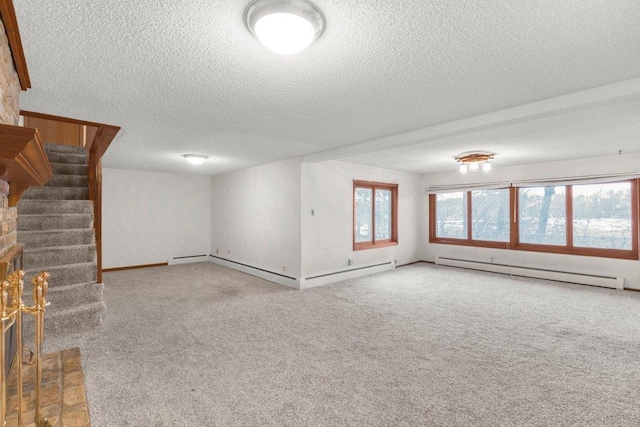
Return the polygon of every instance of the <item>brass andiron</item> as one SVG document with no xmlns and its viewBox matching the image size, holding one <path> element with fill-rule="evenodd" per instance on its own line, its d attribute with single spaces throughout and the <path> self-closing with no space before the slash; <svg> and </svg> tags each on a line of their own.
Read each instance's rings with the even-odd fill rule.
<svg viewBox="0 0 640 427">
<path fill-rule="evenodd" d="M 42 346 L 44 339 L 44 317 L 47 303 L 46 298 L 48 287 L 48 283 L 49 273 L 43 272 L 32 279 L 32 293 L 34 305 L 31 307 L 23 307 L 23 311 L 35 315 L 35 362 L 36 366 L 35 411 L 34 422 L 37 427 L 49 427 L 50 425 L 47 419 L 42 416 L 41 411 L 42 356 Z"/>
<path fill-rule="evenodd" d="M 5 340 L 5 334 L 13 324 L 16 324 L 17 346 L 18 349 L 15 363 L 17 376 L 17 415 L 18 425 L 22 426 L 22 373 L 21 368 L 22 362 L 21 358 L 22 350 L 22 328 L 21 316 L 23 308 L 22 300 L 24 271 L 18 270 L 9 275 L 0 285 L 0 308 L 2 324 L 2 331 L 0 339 L 0 357 L 1 401 L 0 408 L 1 422 L 6 425 L 7 406 L 6 408 L 7 386 Z"/>
<path fill-rule="evenodd" d="M 35 318 L 35 356 L 36 374 L 35 397 L 35 411 L 34 422 L 37 427 L 47 427 L 51 424 L 41 415 L 41 391 L 42 373 L 41 369 L 42 353 L 42 346 L 44 338 L 44 319 L 49 273 L 43 272 L 32 279 L 33 287 L 33 307 L 25 307 L 22 300 L 23 290 L 23 279 L 25 274 L 23 270 L 16 270 L 0 283 L 0 309 L 2 324 L 2 332 L 0 339 L 0 377 L 1 383 L 0 422 L 2 426 L 6 425 L 8 409 L 7 404 L 7 386 L 5 342 L 5 334 L 12 325 L 16 324 L 16 341 L 18 350 L 15 357 L 17 396 L 17 416 L 18 426 L 22 426 L 23 393 L 22 368 L 22 312 L 33 314 Z"/>
</svg>

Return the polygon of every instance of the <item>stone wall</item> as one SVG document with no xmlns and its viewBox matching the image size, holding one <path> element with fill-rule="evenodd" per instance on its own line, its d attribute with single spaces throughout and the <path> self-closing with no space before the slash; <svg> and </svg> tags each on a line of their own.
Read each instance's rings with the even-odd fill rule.
<svg viewBox="0 0 640 427">
<path fill-rule="evenodd" d="M 0 123 L 12 125 L 19 125 L 19 98 L 21 89 L 18 75 L 15 69 L 9 44 L 4 25 L 0 19 Z M 9 186 L 6 181 L 0 180 L 0 256 L 4 255 L 16 244 L 17 212 L 17 207 L 8 208 L 8 198 Z"/>
<path fill-rule="evenodd" d="M 14 125 L 19 125 L 19 98 L 21 89 L 19 79 L 13 61 L 4 25 L 0 19 L 0 123 Z"/>
</svg>

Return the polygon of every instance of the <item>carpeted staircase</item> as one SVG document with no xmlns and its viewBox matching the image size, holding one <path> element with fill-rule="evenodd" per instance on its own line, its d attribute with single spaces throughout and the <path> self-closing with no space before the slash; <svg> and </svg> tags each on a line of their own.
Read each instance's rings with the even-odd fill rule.
<svg viewBox="0 0 640 427">
<path fill-rule="evenodd" d="M 84 148 L 53 144 L 44 144 L 54 175 L 44 187 L 31 187 L 22 196 L 18 206 L 18 243 L 24 244 L 25 290 L 25 304 L 31 304 L 31 278 L 43 270 L 50 273 L 48 297 L 50 304 L 45 315 L 45 337 L 84 331 L 101 324 L 106 308 L 103 299 L 103 284 L 95 282 L 97 271 L 95 237 L 93 227 L 93 204 L 88 198 L 87 158 Z M 33 324 L 25 320 L 25 336 L 33 333 Z"/>
</svg>

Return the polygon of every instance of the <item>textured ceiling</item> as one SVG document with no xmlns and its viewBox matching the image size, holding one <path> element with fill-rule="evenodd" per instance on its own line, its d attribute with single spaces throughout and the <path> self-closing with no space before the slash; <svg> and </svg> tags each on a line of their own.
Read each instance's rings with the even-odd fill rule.
<svg viewBox="0 0 640 427">
<path fill-rule="evenodd" d="M 640 91 L 631 91 L 626 99 L 606 101 L 606 93 L 594 108 L 567 112 L 559 109 L 551 116 L 517 123 L 406 144 L 391 152 L 380 146 L 380 139 L 640 77 L 640 2 L 636 0 L 542 0 L 527 2 L 504 0 L 315 0 L 327 19 L 326 32 L 308 50 L 293 56 L 280 56 L 265 50 L 243 25 L 242 15 L 248 1 L 194 0 L 38 0 L 14 0 L 33 88 L 20 96 L 22 109 L 122 126 L 123 130 L 103 159 L 106 167 L 173 172 L 215 174 L 292 157 L 317 155 L 425 173 L 451 168 L 451 157 L 469 149 L 495 150 L 506 164 L 596 156 L 615 148 L 640 152 L 638 120 Z M 210 155 L 211 159 L 197 169 L 187 164 L 179 155 L 192 152 Z M 358 148 L 355 157 L 344 157 L 339 150 L 351 145 Z M 613 144 L 603 148 L 602 137 Z"/>
</svg>

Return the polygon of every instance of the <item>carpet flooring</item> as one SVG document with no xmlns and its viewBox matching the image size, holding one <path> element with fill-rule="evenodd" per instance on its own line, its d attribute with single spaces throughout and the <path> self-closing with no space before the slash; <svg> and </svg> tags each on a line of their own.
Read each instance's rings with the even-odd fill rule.
<svg viewBox="0 0 640 427">
<path fill-rule="evenodd" d="M 210 263 L 201 263 L 107 273 L 104 277 L 108 314 L 102 326 L 88 333 L 47 341 L 47 351 L 80 346 L 93 426 L 366 425 L 506 425 L 612 425 L 629 426 L 640 424 L 640 293 L 505 276 L 420 263 L 379 274 L 310 289 L 297 291 Z"/>
</svg>

